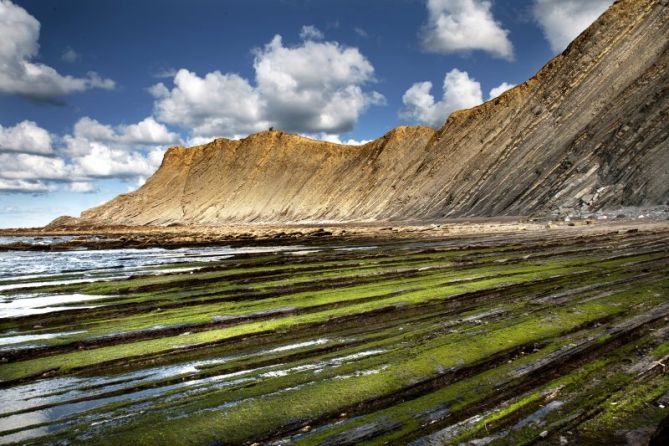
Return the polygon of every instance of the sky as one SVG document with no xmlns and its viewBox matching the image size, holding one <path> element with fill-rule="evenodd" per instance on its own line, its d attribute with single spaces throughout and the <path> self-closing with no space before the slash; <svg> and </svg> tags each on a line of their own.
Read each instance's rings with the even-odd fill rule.
<svg viewBox="0 0 669 446">
<path fill-rule="evenodd" d="M 396 126 L 419 124 L 440 127 L 452 111 L 478 105 L 527 80 L 611 5 L 612 0 L 161 0 L 0 0 L 0 228 L 41 226 L 61 215 L 78 216 L 81 211 L 139 187 L 159 166 L 166 148 L 177 145 L 192 146 L 220 137 L 241 138 L 270 127 L 332 142 L 360 144 L 378 137 Z"/>
</svg>

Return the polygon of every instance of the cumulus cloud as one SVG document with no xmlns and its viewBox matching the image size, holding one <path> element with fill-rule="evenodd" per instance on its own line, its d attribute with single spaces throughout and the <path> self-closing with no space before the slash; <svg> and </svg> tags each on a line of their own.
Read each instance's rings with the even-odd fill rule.
<svg viewBox="0 0 669 446">
<path fill-rule="evenodd" d="M 185 143 L 186 146 L 189 147 L 197 146 L 209 143 L 216 139 L 218 137 L 209 137 L 193 136 L 195 137 L 188 138 Z M 241 139 L 239 138 L 233 138 L 236 139 Z"/>
<path fill-rule="evenodd" d="M 0 155 L 0 163 L 3 167 L 0 173 L 1 178 L 13 180 L 66 180 L 70 177 L 71 171 L 70 167 L 66 164 L 65 160 L 60 158 L 20 153 L 18 154 L 4 153 Z"/>
<path fill-rule="evenodd" d="M 470 77 L 468 73 L 455 68 L 446 74 L 443 85 L 443 97 L 438 102 L 431 93 L 432 82 L 423 82 L 415 83 L 403 94 L 404 109 L 400 112 L 401 117 L 436 127 L 442 126 L 448 116 L 454 111 L 471 107 L 481 104 L 483 100 L 481 86 L 479 82 Z"/>
<path fill-rule="evenodd" d="M 108 142 L 113 140 L 118 137 L 114 129 L 110 126 L 101 124 L 97 120 L 87 117 L 83 117 L 76 122 L 73 129 L 73 137 L 102 142 Z"/>
<path fill-rule="evenodd" d="M 4 127 L 0 124 L 0 152 L 16 152 L 42 154 L 48 154 L 52 152 L 52 139 L 50 134 L 46 130 L 39 127 L 35 122 L 26 120 L 19 123 L 12 127 Z"/>
<path fill-rule="evenodd" d="M 160 166 L 165 146 L 180 142 L 179 135 L 169 131 L 165 125 L 156 122 L 154 118 L 149 117 L 137 123 L 129 125 L 109 126 L 88 117 L 83 117 L 75 124 L 73 133 L 62 138 L 65 144 L 63 152 L 72 158 L 71 165 L 73 175 L 80 178 L 95 178 L 112 177 L 130 179 L 149 176 Z"/>
<path fill-rule="evenodd" d="M 489 93 L 489 99 L 494 99 L 515 86 L 515 84 L 511 84 L 506 82 L 504 82 L 498 86 L 491 89 Z"/>
<path fill-rule="evenodd" d="M 552 50 L 556 53 L 563 51 L 568 45 L 573 40 L 592 23 L 612 4 L 614 0 L 535 0 L 533 11 L 535 17 L 542 29 L 545 36 L 550 44 Z"/>
<path fill-rule="evenodd" d="M 14 94 L 38 100 L 50 101 L 71 93 L 84 91 L 93 88 L 112 89 L 116 86 L 113 80 L 100 77 L 96 72 L 90 72 L 84 77 L 75 77 L 68 75 L 62 75 L 50 66 L 32 61 L 38 54 L 39 46 L 38 42 L 40 29 L 40 23 L 24 9 L 8 0 L 0 0 L 0 60 L 0 93 L 9 94 Z"/>
<path fill-rule="evenodd" d="M 162 161 L 165 146 L 179 142 L 179 136 L 150 117 L 134 124 L 115 126 L 106 125 L 88 117 L 83 117 L 75 125 L 72 133 L 56 139 L 63 142 L 60 147 L 52 148 L 52 136 L 33 122 L 25 121 L 7 129 L 0 127 L 0 177 L 0 192 L 49 192 L 62 187 L 66 190 L 85 193 L 97 191 L 93 180 L 104 178 L 118 178 L 131 182 L 138 182 L 153 174 Z"/>
<path fill-rule="evenodd" d="M 350 138 L 346 140 L 341 140 L 340 135 L 334 134 L 325 134 L 323 133 L 316 136 L 315 135 L 315 139 L 318 139 L 324 141 L 338 144 L 351 145 L 364 145 L 372 140 L 356 140 Z"/>
<path fill-rule="evenodd" d="M 352 129 L 359 115 L 368 104 L 381 104 L 384 98 L 378 93 L 365 94 L 360 86 L 373 79 L 374 69 L 370 62 L 355 48 L 345 48 L 334 42 L 321 43 L 308 41 L 301 46 L 292 48 L 284 46 L 280 36 L 276 36 L 263 49 L 257 51 L 254 66 L 256 74 L 257 88 L 265 103 L 268 119 L 274 121 L 278 127 L 303 132 L 314 132 L 341 133 Z"/>
<path fill-rule="evenodd" d="M 135 124 L 118 126 L 114 127 L 102 124 L 90 117 L 82 117 L 74 126 L 73 134 L 67 135 L 63 138 L 66 145 L 67 154 L 73 156 L 83 155 L 92 152 L 94 148 L 101 145 L 120 150 L 136 149 L 142 147 L 156 146 L 174 144 L 179 142 L 179 135 L 168 130 L 166 126 L 157 122 L 153 117 L 149 117 Z"/>
<path fill-rule="evenodd" d="M 487 52 L 493 56 L 509 60 L 513 60 L 513 47 L 508 37 L 509 31 L 505 29 L 494 17 L 491 10 L 492 2 L 483 0 L 427 0 L 428 21 L 422 30 L 422 43 L 424 50 L 435 53 L 446 54 L 479 50 Z"/>
<path fill-rule="evenodd" d="M 120 140 L 126 144 L 137 145 L 157 145 L 172 144 L 179 141 L 179 136 L 175 133 L 169 131 L 166 126 L 157 122 L 153 117 L 148 117 L 138 123 L 125 126 L 120 126 L 118 131 L 120 135 Z"/>
<path fill-rule="evenodd" d="M 301 30 L 300 35 L 301 40 L 321 40 L 324 38 L 324 34 L 320 30 L 314 26 L 310 25 L 304 25 Z"/>
<path fill-rule="evenodd" d="M 278 34 L 266 46 L 254 50 L 255 83 L 233 73 L 211 72 L 201 76 L 185 69 L 179 70 L 174 77 L 172 89 L 160 82 L 149 89 L 155 98 L 154 114 L 160 121 L 192 130 L 192 137 L 223 136 L 233 137 L 273 127 L 301 133 L 343 133 L 352 129 L 361 113 L 369 106 L 384 103 L 381 93 L 364 91 L 363 86 L 374 81 L 374 67 L 356 48 L 345 47 L 336 42 L 323 42 L 307 40 L 296 46 L 286 46 Z"/>
<path fill-rule="evenodd" d="M 78 157 L 73 160 L 72 170 L 75 176 L 83 178 L 105 178 L 114 177 L 118 178 L 135 179 L 152 175 L 159 166 L 162 160 L 165 150 L 160 148 L 151 149 L 147 154 L 140 152 L 130 152 L 120 149 L 115 149 L 105 145 L 97 143 L 91 143 L 89 152 L 82 156 Z"/>
<path fill-rule="evenodd" d="M 263 104 L 257 91 L 243 78 L 235 74 L 224 74 L 218 71 L 208 73 L 203 77 L 184 69 L 180 69 L 173 79 L 174 87 L 171 91 L 162 83 L 154 85 L 150 91 L 156 99 L 154 106 L 155 115 L 163 122 L 191 129 L 195 136 L 203 136 L 219 134 L 229 135 L 243 133 L 249 133 L 268 128 L 272 124 L 263 117 Z"/>
<path fill-rule="evenodd" d="M 84 181 L 76 181 L 69 184 L 68 189 L 73 192 L 86 193 L 90 193 L 95 192 L 98 190 L 92 182 Z"/>
<path fill-rule="evenodd" d="M 58 184 L 70 182 L 72 175 L 72 166 L 68 165 L 65 159 L 58 157 L 24 153 L 0 153 L 0 163 L 3 167 L 0 171 L 0 192 L 22 192 L 31 193 L 50 192 L 58 189 Z"/>
<path fill-rule="evenodd" d="M 55 191 L 59 188 L 53 184 L 48 184 L 42 181 L 11 180 L 0 178 L 0 192 L 10 192 L 33 193 L 42 193 Z"/>
</svg>

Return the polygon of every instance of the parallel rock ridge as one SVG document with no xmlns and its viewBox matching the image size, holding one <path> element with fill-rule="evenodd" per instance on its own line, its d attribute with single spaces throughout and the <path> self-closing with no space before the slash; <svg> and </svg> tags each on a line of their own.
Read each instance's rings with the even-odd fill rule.
<svg viewBox="0 0 669 446">
<path fill-rule="evenodd" d="M 336 145 L 277 131 L 260 132 L 238 141 L 220 139 L 194 148 L 169 148 L 159 170 L 137 191 L 122 195 L 101 206 L 83 212 L 80 219 L 60 218 L 57 223 L 142 225 L 391 220 L 430 220 L 469 216 L 514 216 L 544 214 L 563 207 L 596 209 L 664 204 L 669 201 L 669 8 L 664 0 L 620 0 L 533 78 L 480 107 L 453 113 L 439 131 L 425 127 L 398 127 L 379 139 L 361 146 Z"/>
</svg>

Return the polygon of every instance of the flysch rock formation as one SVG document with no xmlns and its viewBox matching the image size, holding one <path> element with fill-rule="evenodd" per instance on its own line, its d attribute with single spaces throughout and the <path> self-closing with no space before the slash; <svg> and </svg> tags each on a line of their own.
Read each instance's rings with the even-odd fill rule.
<svg viewBox="0 0 669 446">
<path fill-rule="evenodd" d="M 174 147 L 168 150 L 158 171 L 137 191 L 119 196 L 105 204 L 83 212 L 79 219 L 61 217 L 54 224 L 139 225 L 308 222 L 335 221 L 431 220 L 472 216 L 529 216 L 576 208 L 598 209 L 669 204 L 669 0 L 620 0 L 536 75 L 519 86 L 478 107 L 453 113 L 440 130 L 417 126 L 396 128 L 381 138 L 361 146 L 338 145 L 277 131 L 262 132 L 237 141 L 221 139 L 193 148 Z"/>
</svg>

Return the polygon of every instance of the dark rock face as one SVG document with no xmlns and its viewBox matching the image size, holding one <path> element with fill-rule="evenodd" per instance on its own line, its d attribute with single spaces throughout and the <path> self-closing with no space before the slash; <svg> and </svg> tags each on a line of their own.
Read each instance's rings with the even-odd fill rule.
<svg viewBox="0 0 669 446">
<path fill-rule="evenodd" d="M 454 113 L 439 131 L 424 127 L 401 127 L 364 146 L 345 146 L 316 141 L 276 131 L 262 132 L 240 141 L 218 140 L 192 149 L 174 148 L 168 151 L 160 169 L 143 187 L 81 214 L 80 224 L 209 224 L 255 222 L 401 220 L 429 220 L 451 217 L 549 214 L 559 209 L 611 209 L 623 206 L 649 206 L 669 203 L 669 10 L 661 0 L 620 0 L 564 51 L 527 82 L 478 107 Z"/>
<path fill-rule="evenodd" d="M 582 197 L 590 195 L 587 205 L 594 209 L 627 205 L 663 204 L 669 197 L 669 69 L 669 11 L 656 1 L 622 1 L 617 3 L 560 55 L 546 65 L 535 77 L 499 98 L 474 109 L 454 113 L 440 132 L 440 138 L 425 161 L 435 182 L 421 190 L 438 190 L 438 181 L 443 185 L 442 192 L 434 194 L 431 202 L 416 200 L 411 212 L 425 217 L 479 215 L 526 215 L 562 207 L 578 207 Z M 445 152 L 451 156 L 446 160 L 437 155 Z"/>
</svg>

